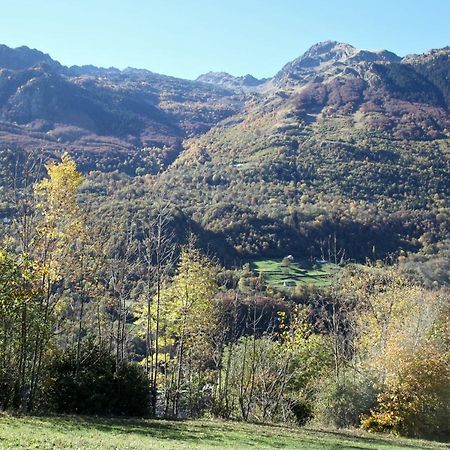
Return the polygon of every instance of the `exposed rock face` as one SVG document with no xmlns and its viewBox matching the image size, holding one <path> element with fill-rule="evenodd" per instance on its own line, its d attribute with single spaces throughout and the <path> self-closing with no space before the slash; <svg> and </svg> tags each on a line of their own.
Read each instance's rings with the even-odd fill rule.
<svg viewBox="0 0 450 450">
<path fill-rule="evenodd" d="M 183 148 L 186 139 L 200 135 L 217 125 L 226 126 L 245 120 L 249 122 L 274 111 L 280 111 L 305 123 L 332 116 L 356 118 L 357 126 L 368 131 L 386 132 L 392 139 L 442 139 L 448 135 L 450 127 L 449 47 L 402 58 L 386 50 L 376 51 L 360 50 L 348 44 L 330 41 L 314 45 L 300 57 L 287 64 L 271 79 L 257 79 L 251 75 L 236 77 L 224 72 L 209 72 L 192 81 L 156 74 L 147 70 L 130 68 L 123 70 L 90 66 L 63 66 L 44 53 L 24 47 L 13 49 L 0 45 L 0 138 L 2 145 L 28 148 L 67 149 L 83 156 L 90 168 L 100 152 L 103 158 L 115 159 L 118 153 L 129 159 L 143 149 L 155 149 L 170 157 L 166 162 L 172 162 Z"/>
<path fill-rule="evenodd" d="M 236 77 L 229 74 L 225 72 L 210 72 L 201 75 L 195 80 L 202 82 L 221 86 L 233 89 L 246 88 L 253 88 L 261 85 L 267 81 L 267 79 L 258 79 L 249 74 L 242 76 Z"/>
<path fill-rule="evenodd" d="M 402 59 L 391 52 L 385 50 L 377 51 L 360 50 L 348 44 L 331 41 L 326 41 L 313 46 L 300 57 L 285 65 L 275 76 L 273 81 L 275 85 L 280 86 L 292 84 L 302 84 L 314 81 L 321 81 L 325 79 L 345 72 L 349 68 L 353 68 L 357 73 L 360 65 L 376 62 L 397 62 Z"/>
<path fill-rule="evenodd" d="M 24 46 L 13 49 L 4 45 L 0 45 L 0 68 L 4 68 L 8 69 L 17 70 L 27 69 L 43 63 L 56 69 L 61 69 L 62 67 L 58 62 L 53 60 L 49 55 L 37 50 Z"/>
</svg>

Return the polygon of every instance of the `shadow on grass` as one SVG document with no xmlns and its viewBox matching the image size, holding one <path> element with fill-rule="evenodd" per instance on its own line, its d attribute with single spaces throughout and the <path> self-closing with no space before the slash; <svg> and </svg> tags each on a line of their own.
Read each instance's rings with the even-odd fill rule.
<svg viewBox="0 0 450 450">
<path fill-rule="evenodd" d="M 407 449 L 430 449 L 435 448 L 432 444 L 420 441 L 416 443 L 384 436 L 369 436 L 349 431 L 325 430 L 306 428 L 293 428 L 282 425 L 269 425 L 261 423 L 251 424 L 236 422 L 177 420 L 172 420 L 121 418 L 109 418 L 82 416 L 24 416 L 22 420 L 30 419 L 30 424 L 37 430 L 41 425 L 45 427 L 50 426 L 56 431 L 66 434 L 72 434 L 79 430 L 125 436 L 130 435 L 136 435 L 150 440 L 154 439 L 167 442 L 172 441 L 188 445 L 203 444 L 214 446 L 231 446 L 238 449 L 244 446 L 259 448 L 265 447 L 276 448 L 308 448 L 357 449 L 380 448 L 380 446 L 394 446 Z M 7 422 L 14 427 L 14 419 Z M 41 420 L 41 424 L 34 422 Z"/>
<path fill-rule="evenodd" d="M 324 435 L 330 437 L 335 437 L 341 440 L 354 441 L 361 443 L 365 443 L 376 446 L 379 445 L 394 446 L 407 449 L 432 449 L 436 448 L 433 444 L 418 440 L 417 443 L 408 441 L 408 438 L 398 438 L 394 436 L 390 437 L 382 435 L 367 436 L 367 435 L 357 433 L 353 433 L 350 431 L 324 430 L 320 430 L 306 429 L 305 432 L 311 432 L 317 435 Z M 435 441 L 436 445 L 447 446 L 446 443 L 439 441 Z"/>
<path fill-rule="evenodd" d="M 170 421 L 154 419 L 108 418 L 81 416 L 34 416 L 34 418 L 43 421 L 44 426 L 49 425 L 56 431 L 62 432 L 67 434 L 75 432 L 82 429 L 91 432 L 96 432 L 114 435 L 137 435 L 144 438 L 161 440 L 162 441 L 176 441 L 182 443 L 198 444 L 202 443 L 218 445 L 235 440 L 241 442 L 242 437 L 238 435 L 232 436 L 233 430 L 226 426 L 220 427 L 219 424 L 212 422 L 200 422 L 177 420 L 179 421 Z M 252 441 L 260 441 L 252 437 Z"/>
</svg>

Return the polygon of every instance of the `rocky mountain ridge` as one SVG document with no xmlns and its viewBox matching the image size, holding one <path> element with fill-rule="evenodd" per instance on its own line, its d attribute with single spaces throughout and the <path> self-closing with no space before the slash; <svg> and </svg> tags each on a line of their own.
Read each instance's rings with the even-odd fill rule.
<svg viewBox="0 0 450 450">
<path fill-rule="evenodd" d="M 90 66 L 66 67 L 40 51 L 22 47 L 15 49 L 0 45 L 0 139 L 3 146 L 27 148 L 42 148 L 52 152 L 63 148 L 76 154 L 84 168 L 97 168 L 108 171 L 117 168 L 133 174 L 139 166 L 142 172 L 158 170 L 175 160 L 183 149 L 185 140 L 203 134 L 213 127 L 261 116 L 271 111 L 278 111 L 288 117 L 294 117 L 305 124 L 320 117 L 332 115 L 356 116 L 357 126 L 374 131 L 386 132 L 393 138 L 435 139 L 448 136 L 450 95 L 448 77 L 450 47 L 401 58 L 387 50 L 375 51 L 360 50 L 348 44 L 327 41 L 315 45 L 301 56 L 288 63 L 271 79 L 259 80 L 250 75 L 234 77 L 226 73 L 207 73 L 192 81 L 156 74 L 147 70 L 130 68 L 123 70 Z"/>
<path fill-rule="evenodd" d="M 83 191 L 84 200 L 92 202 L 97 213 L 142 211 L 143 216 L 162 197 L 202 235 L 202 243 L 230 262 L 262 255 L 279 257 L 288 254 L 318 257 L 324 248 L 344 249 L 350 259 L 383 258 L 402 249 L 407 252 L 427 248 L 434 253 L 449 236 L 448 204 L 450 181 L 450 67 L 448 47 L 402 58 L 386 51 L 370 52 L 332 41 L 319 44 L 281 69 L 270 81 L 211 72 L 192 82 L 137 69 L 103 69 L 90 66 L 66 68 L 53 62 L 43 54 L 20 49 L 16 61 L 10 52 L 0 51 L 0 82 L 0 170 L 14 166 L 20 148 L 54 154 L 67 149 L 76 159 L 79 167 L 88 174 Z M 4 216 L 11 215 L 9 202 L 4 202 Z M 10 189 L 1 182 L 7 178 L 0 175 L 0 191 Z"/>
</svg>

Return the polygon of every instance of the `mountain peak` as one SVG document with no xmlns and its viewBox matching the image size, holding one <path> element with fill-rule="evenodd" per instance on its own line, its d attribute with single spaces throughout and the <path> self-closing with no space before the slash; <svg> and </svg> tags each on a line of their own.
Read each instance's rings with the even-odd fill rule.
<svg viewBox="0 0 450 450">
<path fill-rule="evenodd" d="M 258 79 L 249 74 L 242 76 L 237 77 L 230 74 L 226 72 L 208 72 L 197 77 L 196 81 L 200 81 L 205 83 L 217 85 L 230 88 L 250 88 L 255 87 L 265 82 L 267 79 Z"/>
<path fill-rule="evenodd" d="M 325 41 L 316 44 L 311 47 L 301 56 L 293 61 L 292 62 L 295 66 L 307 68 L 321 65 L 325 63 L 331 63 L 342 62 L 359 52 L 356 48 L 348 44 L 335 41 Z"/>
<path fill-rule="evenodd" d="M 42 63 L 48 64 L 49 66 L 56 67 L 60 67 L 60 64 L 54 60 L 47 54 L 35 49 L 32 49 L 26 46 L 22 46 L 15 48 L 11 48 L 5 45 L 0 45 L 0 67 L 15 70 L 21 70 L 33 67 Z"/>
<path fill-rule="evenodd" d="M 310 47 L 300 58 L 304 59 L 309 58 L 319 58 L 323 59 L 338 58 L 347 57 L 354 53 L 358 50 L 349 44 L 328 40 L 316 44 Z"/>
<path fill-rule="evenodd" d="M 343 68 L 361 63 L 378 62 L 397 62 L 402 59 L 393 53 L 386 50 L 377 51 L 361 50 L 349 44 L 330 40 L 318 43 L 309 48 L 304 54 L 285 65 L 282 69 L 275 77 L 275 82 L 278 83 L 289 80 L 302 83 L 325 78 L 331 75 L 335 75 L 343 70 Z"/>
</svg>

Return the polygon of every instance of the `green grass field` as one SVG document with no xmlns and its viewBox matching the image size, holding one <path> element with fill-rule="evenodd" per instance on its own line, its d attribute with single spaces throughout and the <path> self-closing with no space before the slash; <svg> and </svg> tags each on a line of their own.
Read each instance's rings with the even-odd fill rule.
<svg viewBox="0 0 450 450">
<path fill-rule="evenodd" d="M 131 419 L 105 419 L 67 416 L 59 417 L 27 417 L 17 418 L 9 416 L 0 416 L 0 449 L 22 448 L 35 449 L 208 449 L 212 448 L 247 449 L 356 449 L 442 449 L 450 446 L 428 441 L 403 439 L 382 435 L 374 435 L 359 431 L 326 431 L 303 428 L 299 429 L 282 426 L 274 426 L 203 420 L 187 421 L 174 421 Z"/>
<path fill-rule="evenodd" d="M 331 263 L 312 263 L 306 260 L 290 263 L 287 267 L 282 264 L 282 260 L 268 259 L 252 261 L 250 265 L 252 270 L 263 274 L 268 284 L 274 287 L 281 288 L 290 288 L 283 285 L 285 281 L 295 282 L 296 285 L 309 284 L 317 286 L 327 286 L 333 283 L 334 276 L 339 271 L 339 267 Z"/>
</svg>

